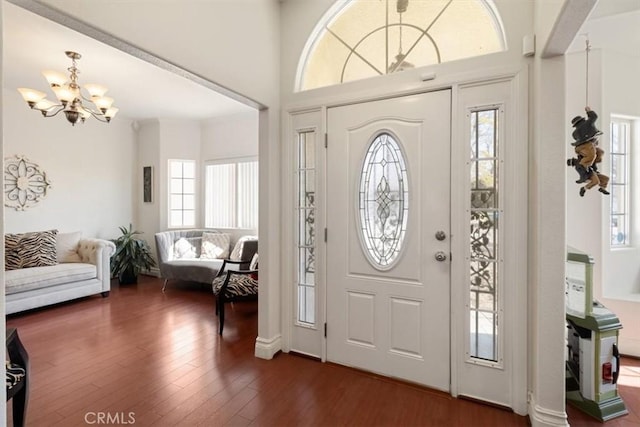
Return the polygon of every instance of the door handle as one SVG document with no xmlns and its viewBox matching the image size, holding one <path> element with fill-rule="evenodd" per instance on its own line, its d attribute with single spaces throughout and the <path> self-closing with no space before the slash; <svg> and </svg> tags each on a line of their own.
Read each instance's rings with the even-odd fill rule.
<svg viewBox="0 0 640 427">
<path fill-rule="evenodd" d="M 442 262 L 446 260 L 447 258 L 446 253 L 442 251 L 439 251 L 435 253 L 435 259 L 440 262 Z"/>
</svg>

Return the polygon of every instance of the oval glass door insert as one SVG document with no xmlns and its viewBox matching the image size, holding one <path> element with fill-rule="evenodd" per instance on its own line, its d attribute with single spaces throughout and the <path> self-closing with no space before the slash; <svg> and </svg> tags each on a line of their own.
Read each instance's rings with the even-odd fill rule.
<svg viewBox="0 0 640 427">
<path fill-rule="evenodd" d="M 367 150 L 360 175 L 359 190 L 359 220 L 361 242 L 368 259 L 375 268 L 382 270 L 390 269 L 395 264 L 402 249 L 407 225 L 408 207 L 408 183 L 406 161 L 400 146 L 393 135 L 383 131 L 372 141 Z"/>
</svg>

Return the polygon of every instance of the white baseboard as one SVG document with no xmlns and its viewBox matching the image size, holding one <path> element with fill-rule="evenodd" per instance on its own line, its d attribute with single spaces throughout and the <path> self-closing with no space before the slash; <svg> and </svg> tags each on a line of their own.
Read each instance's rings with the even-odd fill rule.
<svg viewBox="0 0 640 427">
<path fill-rule="evenodd" d="M 282 338 L 279 334 L 274 337 L 270 339 L 260 338 L 262 337 L 257 337 L 255 347 L 255 357 L 268 360 L 272 359 L 282 348 Z"/>
<path fill-rule="evenodd" d="M 568 427 L 569 425 L 565 411 L 557 411 L 544 408 L 536 404 L 533 395 L 530 395 L 529 408 L 528 412 L 531 426 L 534 427 Z"/>
</svg>

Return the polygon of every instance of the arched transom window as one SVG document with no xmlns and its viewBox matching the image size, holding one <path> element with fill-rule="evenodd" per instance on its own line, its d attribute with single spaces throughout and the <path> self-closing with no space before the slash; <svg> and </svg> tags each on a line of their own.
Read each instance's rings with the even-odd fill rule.
<svg viewBox="0 0 640 427">
<path fill-rule="evenodd" d="M 317 25 L 304 50 L 298 68 L 296 90 L 301 91 L 400 71 L 502 51 L 506 49 L 504 34 L 500 18 L 491 0 L 343 0 L 336 3 Z"/>
</svg>

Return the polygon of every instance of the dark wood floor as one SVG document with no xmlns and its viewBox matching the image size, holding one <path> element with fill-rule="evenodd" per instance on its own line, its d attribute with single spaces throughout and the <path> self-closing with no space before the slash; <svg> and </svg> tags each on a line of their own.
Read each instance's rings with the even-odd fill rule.
<svg viewBox="0 0 640 427">
<path fill-rule="evenodd" d="M 239 302 L 229 313 L 222 339 L 217 335 L 213 296 L 209 290 L 194 284 L 171 284 L 163 295 L 159 279 L 143 276 L 139 284 L 119 287 L 115 282 L 109 298 L 93 297 L 9 317 L 6 325 L 16 327 L 31 357 L 31 390 L 27 420 L 28 426 L 83 426 L 97 423 L 98 417 L 122 424 L 173 426 L 240 426 L 253 425 L 276 426 L 334 426 L 339 425 L 396 426 L 527 426 L 527 419 L 509 412 L 339 366 L 281 353 L 269 362 L 253 357 L 257 325 L 257 304 Z M 591 425 L 591 420 L 569 412 L 572 426 Z M 632 415 L 624 418 L 637 423 L 639 414 Z"/>
</svg>

